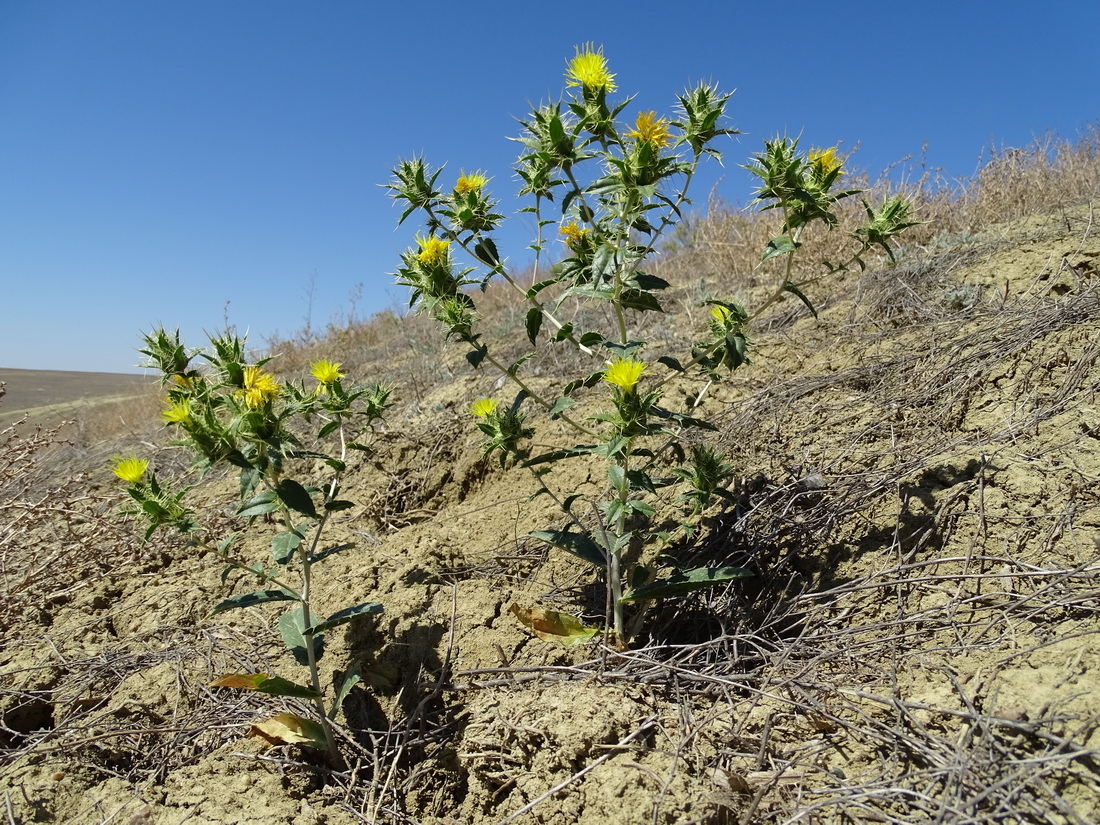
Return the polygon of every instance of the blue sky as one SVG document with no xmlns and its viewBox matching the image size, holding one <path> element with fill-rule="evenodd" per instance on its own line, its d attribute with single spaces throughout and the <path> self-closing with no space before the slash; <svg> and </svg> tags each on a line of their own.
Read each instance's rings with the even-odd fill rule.
<svg viewBox="0 0 1100 825">
<path fill-rule="evenodd" d="M 702 78 L 736 90 L 730 108 L 732 125 L 748 133 L 725 146 L 725 167 L 712 166 L 693 192 L 702 206 L 713 183 L 725 200 L 746 202 L 752 181 L 738 165 L 775 133 L 801 134 L 810 145 L 861 146 L 852 162 L 874 173 L 928 144 L 927 163 L 957 177 L 973 174 L 983 148 L 1023 145 L 1050 129 L 1070 139 L 1097 117 L 1099 71 L 1088 39 L 1100 30 L 1100 3 L 1047 2 L 1040 13 L 1024 2 L 806 3 L 528 2 L 350 2 L 79 0 L 0 0 L 0 367 L 132 371 L 140 332 L 161 323 L 197 346 L 227 318 L 255 342 L 347 317 L 352 293 L 361 285 L 356 314 L 406 306 L 390 275 L 416 227 L 395 228 L 399 213 L 381 187 L 397 159 L 423 153 L 450 178 L 462 169 L 487 171 L 505 212 L 514 213 L 515 118 L 561 92 L 566 59 L 585 41 L 602 44 L 623 94 L 638 93 L 636 107 L 670 113 L 677 93 Z M 501 253 L 523 261 L 530 222 L 517 217 L 500 239 Z"/>
</svg>

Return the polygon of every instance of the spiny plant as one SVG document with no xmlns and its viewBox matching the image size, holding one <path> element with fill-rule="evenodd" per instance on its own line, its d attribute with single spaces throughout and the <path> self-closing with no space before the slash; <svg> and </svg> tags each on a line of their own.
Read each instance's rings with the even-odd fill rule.
<svg viewBox="0 0 1100 825">
<path fill-rule="evenodd" d="M 418 212 L 424 229 L 402 255 L 396 281 L 410 289 L 410 306 L 439 320 L 446 337 L 466 344 L 472 368 L 492 367 L 508 378 L 519 392 L 509 404 L 490 398 L 475 400 L 470 409 L 485 437 L 485 453 L 529 467 L 540 479 L 538 495 L 548 495 L 561 507 L 565 525 L 532 534 L 602 570 L 609 590 L 608 626 L 616 644 L 625 645 L 638 630 L 646 604 L 750 575 L 741 567 L 680 568 L 671 550 L 677 540 L 698 530 L 698 517 L 714 503 L 732 498 L 728 486 L 735 470 L 724 456 L 689 433 L 717 429 L 697 413 L 705 387 L 749 362 L 751 322 L 788 293 L 817 313 L 803 289 L 811 282 L 793 280 L 793 261 L 802 252 L 804 230 L 815 223 L 837 227 L 836 204 L 860 191 L 841 187 L 845 169 L 835 147 L 801 152 L 796 139 L 775 138 L 745 167 L 761 180 L 753 204 L 779 214 L 779 227 L 756 266 L 780 269 L 774 293 L 752 312 L 733 298 L 709 301 L 709 318 L 684 357 L 647 357 L 647 343 L 632 331 L 630 322 L 643 313 L 665 313 L 659 295 L 671 285 L 650 270 L 660 240 L 684 218 L 690 185 L 701 162 L 721 159 L 717 141 L 738 133 L 725 122 L 730 94 L 703 83 L 682 93 L 671 118 L 643 109 L 627 124 L 621 116 L 634 99 L 612 100 L 618 86 L 600 48 L 578 47 L 566 70 L 566 88 L 560 100 L 533 108 L 517 139 L 523 149 L 515 170 L 522 183 L 518 193 L 536 220 L 535 276 L 530 287 L 521 284 L 499 252 L 493 234 L 504 221 L 484 173 L 461 174 L 449 189 L 439 187 L 441 173 L 420 156 L 399 162 L 387 187 L 404 208 L 399 224 Z M 493 277 L 507 281 L 526 301 L 525 332 L 531 350 L 509 363 L 484 336 L 471 286 L 484 288 Z M 853 234 L 854 250 L 848 261 L 826 264 L 824 275 L 864 264 L 862 255 L 876 245 L 892 256 L 891 239 L 914 223 L 909 202 L 893 196 L 877 206 L 865 203 L 867 221 Z M 569 346 L 591 357 L 594 368 L 550 392 L 534 388 L 523 365 L 538 352 Z M 595 456 L 607 462 L 606 486 L 595 497 L 557 488 L 551 474 L 556 464 L 582 456 Z M 549 452 L 531 455 L 530 406 L 564 422 L 582 443 L 564 443 Z M 557 613 L 519 611 L 517 615 L 540 631 L 582 640 L 596 633 Z M 579 329 L 557 317 L 566 302 L 601 304 L 608 308 L 608 328 Z M 660 530 L 657 509 L 664 491 L 677 485 L 686 513 L 674 531 Z M 669 383 L 695 377 L 704 384 L 681 410 L 664 404 Z M 585 419 L 571 412 L 582 392 L 603 384 L 605 409 Z M 554 264 L 547 231 L 555 227 L 563 248 Z M 628 625 L 627 609 L 638 607 Z"/>
<path fill-rule="evenodd" d="M 371 433 L 386 411 L 392 389 L 382 384 L 360 387 L 345 384 L 340 365 L 323 359 L 312 364 L 313 386 L 280 380 L 264 369 L 267 358 L 249 364 L 244 339 L 228 332 L 210 339 L 210 350 L 188 350 L 178 336 L 159 329 L 143 337 L 146 366 L 159 370 L 168 405 L 161 416 L 181 437 L 171 443 L 189 450 L 200 478 L 219 466 L 239 470 L 239 499 L 235 514 L 247 528 L 269 531 L 267 521 L 278 525 L 271 541 L 272 566 L 247 560 L 234 553 L 235 532 L 212 545 L 197 515 L 184 501 L 191 487 L 177 489 L 158 477 L 145 458 L 129 457 L 116 460 L 113 468 L 137 506 L 127 512 L 147 522 L 146 538 L 162 527 L 185 533 L 191 545 L 211 550 L 224 565 L 223 582 L 236 572 L 256 581 L 261 588 L 229 597 L 214 606 L 208 615 L 278 601 L 294 603 L 278 620 L 279 633 L 296 661 L 309 670 L 306 686 L 266 673 L 226 675 L 213 685 L 310 700 L 317 711 L 315 720 L 284 712 L 255 726 L 268 738 L 326 749 L 334 762 L 341 761 L 330 723 L 360 676 L 354 667 L 341 677 L 328 710 L 317 664 L 324 651 L 324 633 L 360 617 L 382 611 L 380 603 L 363 602 L 321 618 L 314 607 L 314 573 L 316 565 L 347 546 L 323 547 L 322 534 L 332 515 L 354 505 L 340 495 L 349 450 L 370 450 L 369 444 L 356 439 Z M 329 477 L 323 485 L 300 482 L 293 475 L 319 466 Z M 330 455 L 313 447 L 335 439 L 337 449 Z M 316 424 L 315 441 L 306 442 L 303 428 Z"/>
</svg>

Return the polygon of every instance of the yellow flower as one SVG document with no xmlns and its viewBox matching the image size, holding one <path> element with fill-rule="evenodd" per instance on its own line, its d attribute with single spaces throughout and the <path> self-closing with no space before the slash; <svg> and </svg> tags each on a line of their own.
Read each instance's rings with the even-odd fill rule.
<svg viewBox="0 0 1100 825">
<path fill-rule="evenodd" d="M 329 385 L 345 376 L 339 370 L 341 365 L 324 359 L 311 364 L 311 375 L 322 385 Z"/>
<path fill-rule="evenodd" d="M 614 82 L 614 75 L 608 71 L 607 63 L 602 53 L 602 48 L 598 51 L 594 50 L 592 44 L 588 43 L 581 47 L 576 47 L 575 57 L 569 61 L 566 75 L 568 87 L 579 86 L 589 90 L 601 90 L 605 92 L 614 92 L 617 88 Z"/>
<path fill-rule="evenodd" d="M 161 416 L 163 420 L 169 423 L 188 423 L 191 419 L 190 403 L 185 399 L 176 401 L 169 407 L 161 412 Z"/>
<path fill-rule="evenodd" d="M 258 366 L 249 366 L 243 368 L 244 400 L 249 409 L 256 409 L 279 393 L 280 389 L 278 382 L 271 374 L 263 372 Z"/>
<path fill-rule="evenodd" d="M 415 239 L 421 250 L 418 254 L 418 259 L 422 264 L 431 265 L 437 265 L 446 262 L 448 254 L 449 241 L 438 238 L 432 235 L 424 236 L 418 233 Z"/>
<path fill-rule="evenodd" d="M 813 148 L 808 154 L 808 159 L 811 164 L 819 169 L 822 174 L 829 174 L 842 166 L 842 161 L 837 156 L 837 147 L 836 146 L 825 149 Z"/>
<path fill-rule="evenodd" d="M 564 242 L 571 248 L 576 248 L 589 233 L 589 229 L 580 227 L 576 221 L 571 221 L 559 227 L 559 234 L 563 236 Z"/>
<path fill-rule="evenodd" d="M 458 179 L 453 190 L 459 195 L 463 195 L 469 192 L 478 192 L 488 184 L 488 178 L 478 172 L 471 174 L 462 174 Z"/>
<path fill-rule="evenodd" d="M 129 484 L 136 484 L 141 480 L 148 468 L 148 461 L 144 459 L 133 458 L 117 459 L 113 471 L 116 476 Z"/>
<path fill-rule="evenodd" d="M 710 308 L 710 313 L 715 320 L 724 325 L 730 316 L 731 314 L 731 310 L 724 306 L 715 304 Z"/>
<path fill-rule="evenodd" d="M 634 130 L 625 134 L 627 137 L 650 143 L 657 148 L 664 148 L 671 140 L 671 134 L 669 128 L 669 121 L 663 118 L 658 118 L 654 111 L 646 111 L 638 114 Z"/>
<path fill-rule="evenodd" d="M 490 398 L 482 398 L 472 403 L 470 407 L 470 413 L 476 417 L 485 418 L 495 411 L 499 404 L 498 400 Z"/>
<path fill-rule="evenodd" d="M 623 358 L 619 357 L 609 364 L 603 377 L 608 383 L 619 387 L 628 393 L 634 391 L 642 374 L 646 368 L 645 364 L 632 358 Z"/>
</svg>

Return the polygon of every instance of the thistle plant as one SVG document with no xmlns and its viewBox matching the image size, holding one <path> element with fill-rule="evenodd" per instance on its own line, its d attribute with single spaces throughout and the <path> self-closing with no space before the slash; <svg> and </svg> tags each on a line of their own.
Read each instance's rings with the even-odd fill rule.
<svg viewBox="0 0 1100 825">
<path fill-rule="evenodd" d="M 314 609 L 314 567 L 344 547 L 324 547 L 321 537 L 332 515 L 354 505 L 341 497 L 341 477 L 347 466 L 348 451 L 370 449 L 359 438 L 381 421 L 389 401 L 390 388 L 380 384 L 360 388 L 345 383 L 339 364 L 324 360 L 312 364 L 312 384 L 282 382 L 264 368 L 270 359 L 248 363 L 245 341 L 232 333 L 211 338 L 210 351 L 186 349 L 176 334 L 159 329 L 143 337 L 147 366 L 159 370 L 168 397 L 162 418 L 179 436 L 172 444 L 190 450 L 199 478 L 216 468 L 227 466 L 239 471 L 239 498 L 235 515 L 248 528 L 271 533 L 271 564 L 251 562 L 235 552 L 236 532 L 213 544 L 195 512 L 185 504 L 190 487 L 176 490 L 158 477 L 145 458 L 119 458 L 112 468 L 137 506 L 127 512 L 146 522 L 146 539 L 162 527 L 186 534 L 191 545 L 212 551 L 223 565 L 223 582 L 236 572 L 260 587 L 228 598 L 215 605 L 208 615 L 273 602 L 293 603 L 278 621 L 278 630 L 295 660 L 309 671 L 307 685 L 262 673 L 228 675 L 213 684 L 309 700 L 317 711 L 313 720 L 285 712 L 255 726 L 268 738 L 326 749 L 335 763 L 340 761 L 330 723 L 359 677 L 354 667 L 335 686 L 335 698 L 327 710 L 318 665 L 324 650 L 324 633 L 362 616 L 380 612 L 382 605 L 365 601 L 322 618 Z M 295 473 L 308 469 L 314 478 L 318 467 L 328 476 L 323 486 L 294 479 Z M 304 426 L 316 425 L 315 439 L 305 442 Z M 333 454 L 321 452 L 316 445 L 335 441 Z"/>
<path fill-rule="evenodd" d="M 681 93 L 672 115 L 644 109 L 626 117 L 634 98 L 613 99 L 618 85 L 601 50 L 585 44 L 568 62 L 562 98 L 532 109 L 517 140 L 523 150 L 516 166 L 524 212 L 535 217 L 535 277 L 522 285 L 499 252 L 493 236 L 503 220 L 484 173 L 460 176 L 450 189 L 440 183 L 442 172 L 420 157 L 400 162 L 387 189 L 404 208 L 399 225 L 416 212 L 424 227 L 402 256 L 396 282 L 410 288 L 410 306 L 439 320 L 447 338 L 466 344 L 471 367 L 499 370 L 518 391 L 512 402 L 480 398 L 470 408 L 485 439 L 484 452 L 529 468 L 539 479 L 538 495 L 550 495 L 562 509 L 563 526 L 531 533 L 602 570 L 609 592 L 608 627 L 616 644 L 625 644 L 638 629 L 646 604 L 750 575 L 747 569 L 732 567 L 679 568 L 670 548 L 695 532 L 704 510 L 729 497 L 734 468 L 719 451 L 699 441 L 714 425 L 696 415 L 706 388 L 748 362 L 751 323 L 786 293 L 796 295 L 817 315 L 794 271 L 806 228 L 815 222 L 837 227 L 836 205 L 859 191 L 842 187 L 844 168 L 835 148 L 801 153 L 796 139 L 771 140 L 747 168 L 762 180 L 754 203 L 781 216 L 779 231 L 763 251 L 758 267 L 780 268 L 774 293 L 752 312 L 732 297 L 711 302 L 707 322 L 683 357 L 654 356 L 630 325 L 643 313 L 665 313 L 660 294 L 671 285 L 650 270 L 661 239 L 684 218 L 691 183 L 702 161 L 720 161 L 719 140 L 739 133 L 727 124 L 726 109 L 731 95 L 705 82 Z M 531 349 L 515 361 L 502 360 L 480 326 L 473 287 L 484 288 L 492 278 L 504 279 L 526 302 L 525 333 Z M 854 251 L 847 261 L 826 264 L 824 274 L 863 264 L 863 254 L 876 245 L 892 256 L 890 240 L 912 223 L 910 204 L 894 197 L 877 208 L 865 205 L 869 221 L 853 235 Z M 568 346 L 591 358 L 592 368 L 550 392 L 535 390 L 523 367 L 536 353 Z M 607 482 L 599 494 L 591 497 L 555 488 L 553 466 L 582 456 L 597 457 L 607 463 Z M 577 440 L 532 456 L 527 411 L 533 408 L 568 425 Z M 570 303 L 606 306 L 607 328 L 581 329 L 556 317 Z M 658 528 L 658 510 L 674 487 L 684 512 L 675 534 Z M 684 410 L 667 406 L 665 390 L 672 381 L 700 381 Z M 602 398 L 602 411 L 582 417 L 572 409 L 583 396 Z"/>
</svg>

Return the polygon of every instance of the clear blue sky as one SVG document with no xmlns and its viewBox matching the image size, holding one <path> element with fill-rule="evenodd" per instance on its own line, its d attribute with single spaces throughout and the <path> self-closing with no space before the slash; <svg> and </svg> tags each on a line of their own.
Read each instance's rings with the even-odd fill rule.
<svg viewBox="0 0 1100 825">
<path fill-rule="evenodd" d="M 448 172 L 484 170 L 509 214 L 522 205 L 513 200 L 516 117 L 561 91 L 566 59 L 586 40 L 603 45 L 622 94 L 638 92 L 637 107 L 670 113 L 677 93 L 701 78 L 735 90 L 731 123 L 749 134 L 727 144 L 725 169 L 714 168 L 694 192 L 699 205 L 720 176 L 719 194 L 730 201 L 746 201 L 751 180 L 738 165 L 775 133 L 800 134 L 812 145 L 862 146 L 853 162 L 875 172 L 928 143 L 927 162 L 957 177 L 973 174 L 983 147 L 1023 145 L 1049 129 L 1071 138 L 1100 115 L 1100 77 L 1094 40 L 1100 24 L 1098 2 L 961 2 L 707 3 L 629 2 L 410 2 L 239 0 L 0 0 L 0 367 L 128 372 L 137 362 L 138 332 L 163 323 L 197 345 L 227 317 L 259 346 L 276 330 L 289 335 L 304 326 L 312 279 L 314 328 L 347 314 L 351 292 L 362 283 L 359 315 L 406 304 L 390 275 L 414 228 L 394 229 L 399 213 L 380 187 L 397 159 L 422 152 Z M 500 240 L 501 253 L 522 260 L 529 224 L 518 218 Z"/>
</svg>

